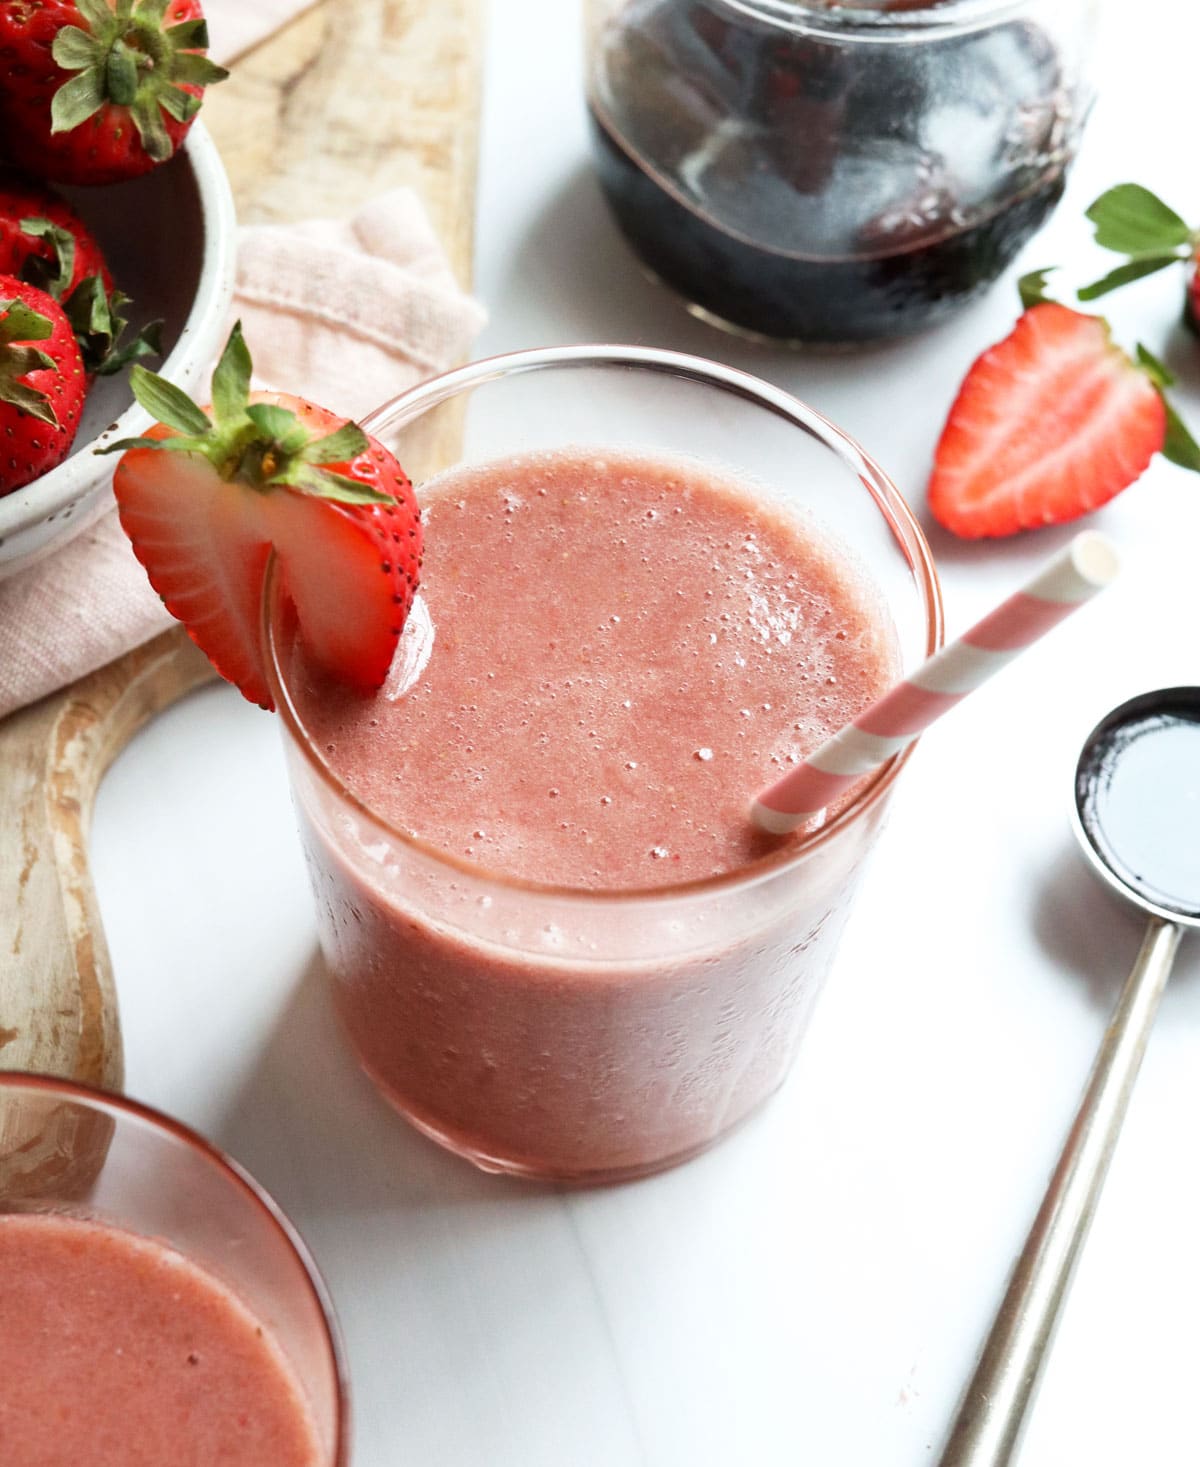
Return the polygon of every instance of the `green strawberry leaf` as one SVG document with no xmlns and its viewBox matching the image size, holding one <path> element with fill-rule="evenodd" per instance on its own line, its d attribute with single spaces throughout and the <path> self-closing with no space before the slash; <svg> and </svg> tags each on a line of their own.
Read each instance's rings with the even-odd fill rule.
<svg viewBox="0 0 1200 1467">
<path fill-rule="evenodd" d="M 114 340 L 109 346 L 106 354 L 95 370 L 98 376 L 114 375 L 135 361 L 152 356 L 161 358 L 163 354 L 162 333 L 164 321 L 159 318 L 142 327 L 134 337 L 123 346 L 118 346 Z M 118 337 L 125 323 L 121 320 L 118 324 Z"/>
<path fill-rule="evenodd" d="M 290 455 L 300 452 L 308 441 L 308 434 L 294 412 L 279 405 L 265 402 L 254 403 L 246 409 L 246 414 L 264 437 L 274 443 L 283 454 Z"/>
<path fill-rule="evenodd" d="M 1136 348 L 1136 355 L 1138 363 L 1159 389 L 1174 385 L 1176 378 L 1167 366 L 1143 345 L 1139 343 Z"/>
<path fill-rule="evenodd" d="M 1169 369 L 1143 345 L 1139 343 L 1136 350 L 1138 364 L 1154 383 L 1165 408 L 1167 421 L 1166 437 L 1161 452 L 1171 463 L 1200 474 L 1200 447 L 1166 394 L 1165 389 L 1173 385 L 1176 379 Z"/>
<path fill-rule="evenodd" d="M 191 20 L 180 22 L 167 28 L 165 34 L 176 50 L 206 50 L 209 44 L 208 26 L 205 18 L 196 18 Z"/>
<path fill-rule="evenodd" d="M 177 122 L 186 123 L 196 116 L 200 109 L 201 100 L 192 93 L 175 86 L 169 86 L 162 91 L 159 100 L 164 110 Z"/>
<path fill-rule="evenodd" d="M 51 320 L 23 301 L 0 299 L 0 344 L 47 340 L 52 336 L 53 330 Z"/>
<path fill-rule="evenodd" d="M 300 463 L 293 470 L 287 481 L 292 487 L 309 496 L 351 505 L 394 504 L 395 500 L 386 494 L 354 479 L 331 471 Z"/>
<path fill-rule="evenodd" d="M 1192 233 L 1185 221 L 1153 193 L 1138 184 L 1126 183 L 1112 187 L 1094 201 L 1085 214 L 1095 224 L 1095 240 L 1102 248 L 1133 256 L 1163 252 L 1192 243 Z"/>
<path fill-rule="evenodd" d="M 17 408 L 21 413 L 35 418 L 56 428 L 60 425 L 55 411 L 47 395 L 38 389 L 18 381 L 11 381 L 0 384 L 0 400 Z"/>
<path fill-rule="evenodd" d="M 1173 406 L 1164 396 L 1163 400 L 1167 416 L 1167 433 L 1162 453 L 1171 463 L 1200 474 L 1200 447 Z"/>
<path fill-rule="evenodd" d="M 163 323 L 160 319 L 144 326 L 124 345 L 119 344 L 128 323 L 122 309 L 130 300 L 119 291 L 107 294 L 100 274 L 84 278 L 62 304 L 80 348 L 85 368 L 89 373 L 101 376 L 113 375 L 136 359 L 162 354 L 161 334 Z"/>
<path fill-rule="evenodd" d="M 22 377 L 36 370 L 56 370 L 56 363 L 52 357 L 38 348 L 30 346 L 9 346 L 4 353 L 4 368 L 9 375 L 14 378 Z"/>
<path fill-rule="evenodd" d="M 135 363 L 130 372 L 130 386 L 138 403 L 158 421 L 188 436 L 202 437 L 210 432 L 213 426 L 207 415 L 179 388 L 162 377 Z"/>
<path fill-rule="evenodd" d="M 113 14 L 105 0 L 76 0 L 76 8 L 81 16 L 92 31 L 98 31 L 102 33 L 112 26 L 113 20 Z"/>
<path fill-rule="evenodd" d="M 80 72 L 56 91 L 51 104 L 51 133 L 69 132 L 99 111 L 105 100 L 102 72 L 97 66 Z"/>
<path fill-rule="evenodd" d="M 240 321 L 236 321 L 214 371 L 212 386 L 214 415 L 218 425 L 244 418 L 246 413 L 252 373 L 251 357 L 245 342 Z"/>
<path fill-rule="evenodd" d="M 56 370 L 56 363 L 46 352 L 27 343 L 52 337 L 53 329 L 49 320 L 24 302 L 16 300 L 0 301 L 0 401 L 23 413 L 58 428 L 58 419 L 47 393 L 20 379 L 37 370 Z"/>
<path fill-rule="evenodd" d="M 72 233 L 42 217 L 30 217 L 19 220 L 20 231 L 27 236 L 47 240 L 52 248 L 52 261 L 46 261 L 32 255 L 24 264 L 20 277 L 60 301 L 74 274 L 76 243 Z"/>
<path fill-rule="evenodd" d="M 173 72 L 174 79 L 178 82 L 203 87 L 226 79 L 229 75 L 228 70 L 211 61 L 205 56 L 196 52 L 183 52 L 176 57 Z M 199 99 L 193 99 L 199 106 Z"/>
<path fill-rule="evenodd" d="M 1022 276 L 1018 282 L 1018 290 L 1023 308 L 1027 310 L 1038 304 L 1054 303 L 1053 298 L 1047 292 L 1047 278 L 1058 268 L 1053 266 L 1032 271 Z"/>
<path fill-rule="evenodd" d="M 179 452 L 204 452 L 206 448 L 206 441 L 183 435 L 159 438 L 142 437 L 125 439 L 95 449 L 94 452 L 99 455 L 121 452 L 132 449 L 146 449 Z"/>
<path fill-rule="evenodd" d="M 52 51 L 53 58 L 59 66 L 66 70 L 78 70 L 94 65 L 101 58 L 102 49 L 93 35 L 75 26 L 66 26 L 55 35 Z"/>
<path fill-rule="evenodd" d="M 140 97 L 129 109 L 147 155 L 157 163 L 166 162 L 173 155 L 173 144 L 162 118 L 162 110 L 157 96 Z"/>
<path fill-rule="evenodd" d="M 310 442 L 299 455 L 305 462 L 316 465 L 335 463 L 347 463 L 368 448 L 368 437 L 356 423 L 348 422 L 340 428 L 322 438 Z"/>
<path fill-rule="evenodd" d="M 1157 272 L 1186 258 L 1177 253 L 1161 253 L 1139 256 L 1114 269 L 1102 278 L 1080 289 L 1076 297 L 1081 301 L 1092 301 L 1124 285 Z"/>
</svg>

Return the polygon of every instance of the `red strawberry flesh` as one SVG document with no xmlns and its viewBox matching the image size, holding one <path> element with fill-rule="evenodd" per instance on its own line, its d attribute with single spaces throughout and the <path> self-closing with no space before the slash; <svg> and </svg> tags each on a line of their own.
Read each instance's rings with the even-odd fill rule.
<svg viewBox="0 0 1200 1467">
<path fill-rule="evenodd" d="M 1155 383 L 1112 342 L 1105 321 L 1048 301 L 1026 311 L 1009 337 L 983 354 L 970 369 L 951 411 L 936 452 L 929 492 L 930 509 L 942 525 L 963 537 L 994 536 L 1069 520 L 1101 506 L 1140 476 L 1165 441 L 1167 413 Z"/>
</svg>

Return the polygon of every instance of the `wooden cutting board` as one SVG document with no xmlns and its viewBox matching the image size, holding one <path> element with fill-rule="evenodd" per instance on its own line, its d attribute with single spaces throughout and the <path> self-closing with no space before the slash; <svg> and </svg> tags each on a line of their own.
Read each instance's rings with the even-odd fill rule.
<svg viewBox="0 0 1200 1467">
<path fill-rule="evenodd" d="M 210 92 L 203 115 L 228 168 L 241 221 L 256 222 L 351 214 L 362 201 L 392 186 L 412 185 L 422 196 L 462 283 L 470 283 L 483 29 L 483 0 L 327 0 L 233 63 L 231 79 Z M 88 866 L 87 839 L 94 797 L 104 770 L 141 725 L 213 674 L 181 630 L 172 630 L 55 696 L 0 723 L 0 1068 L 53 1074 L 112 1089 L 122 1087 L 123 1065 L 116 990 Z"/>
</svg>

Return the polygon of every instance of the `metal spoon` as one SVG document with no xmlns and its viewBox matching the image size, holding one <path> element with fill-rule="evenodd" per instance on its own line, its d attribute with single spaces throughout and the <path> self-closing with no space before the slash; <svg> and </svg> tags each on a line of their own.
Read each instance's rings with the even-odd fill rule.
<svg viewBox="0 0 1200 1467">
<path fill-rule="evenodd" d="M 1200 925 L 1200 687 L 1181 687 L 1146 693 L 1116 708 L 1095 728 L 1083 747 L 1076 769 L 1075 830 L 1089 861 L 1111 886 L 1151 916 L 1145 939 L 1116 1007 L 1064 1148 L 960 1407 L 939 1467 L 1003 1467 L 1013 1459 L 1076 1263 L 1093 1215 L 1182 931 Z"/>
</svg>

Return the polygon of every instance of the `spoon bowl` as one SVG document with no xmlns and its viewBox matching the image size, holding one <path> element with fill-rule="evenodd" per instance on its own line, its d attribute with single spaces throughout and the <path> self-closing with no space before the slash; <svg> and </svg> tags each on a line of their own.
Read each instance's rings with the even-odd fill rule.
<svg viewBox="0 0 1200 1467">
<path fill-rule="evenodd" d="M 1190 927 L 1200 926 L 1200 687 L 1185 686 L 1144 693 L 1115 708 L 1096 726 L 1083 746 L 1076 769 L 1074 811 L 1076 835 L 1094 870 L 1116 891 L 1151 915 Z"/>
</svg>

